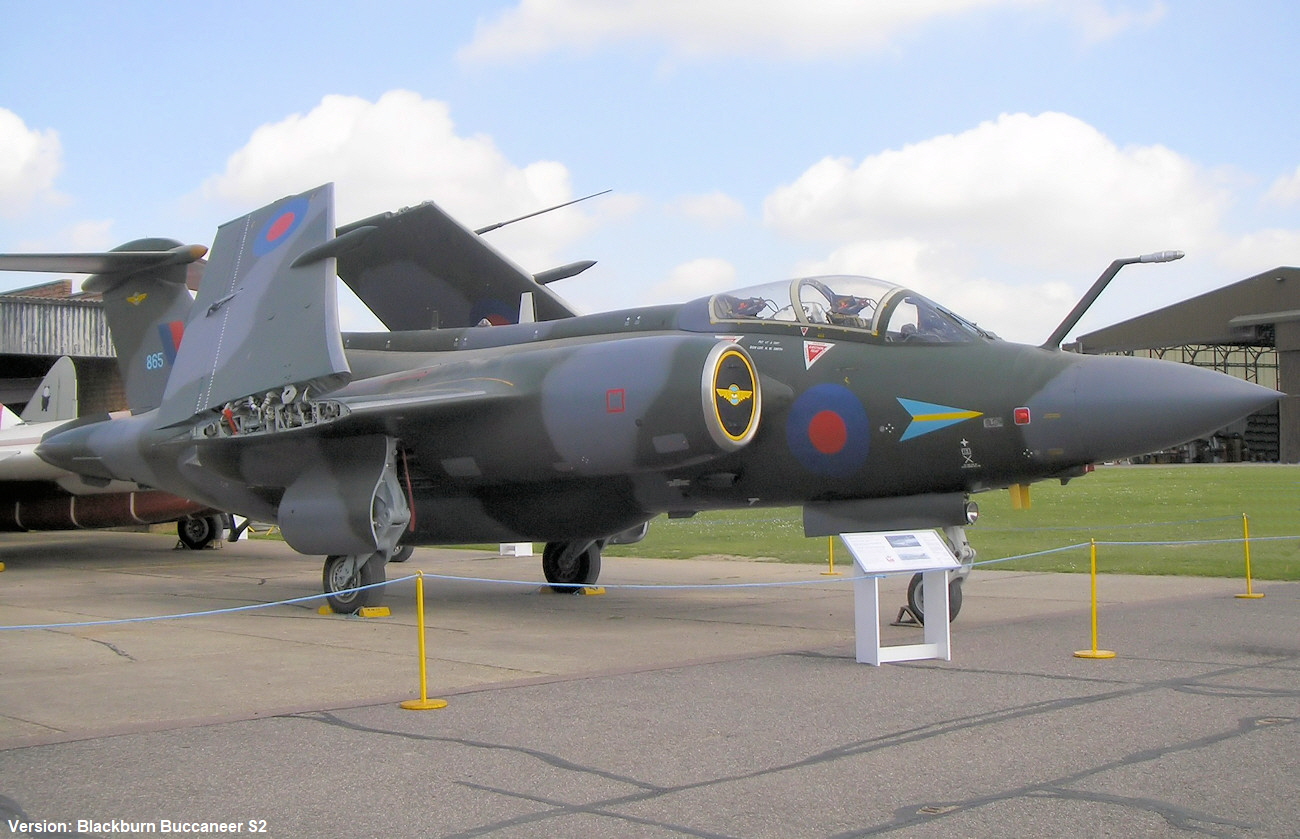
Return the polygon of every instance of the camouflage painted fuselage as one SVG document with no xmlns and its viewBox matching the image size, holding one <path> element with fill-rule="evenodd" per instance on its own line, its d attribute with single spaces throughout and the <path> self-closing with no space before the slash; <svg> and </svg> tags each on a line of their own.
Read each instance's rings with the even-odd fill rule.
<svg viewBox="0 0 1300 839">
<path fill-rule="evenodd" d="M 605 537 L 660 514 L 746 506 L 837 505 L 854 518 L 852 501 L 904 496 L 952 496 L 1080 473 L 1087 464 L 1159 448 L 1213 430 L 1260 401 L 1261 389 L 1183 366 L 1135 359 L 1094 358 L 982 338 L 945 344 L 905 343 L 797 323 L 754 323 L 744 332 L 710 317 L 709 301 L 514 326 L 345 336 L 349 364 L 360 379 L 340 393 L 383 393 L 403 398 L 478 382 L 494 395 L 456 411 L 389 417 L 381 425 L 406 448 L 414 498 L 415 532 L 403 541 L 556 540 Z M 707 434 L 708 412 L 731 383 L 713 378 L 704 359 L 720 343 L 739 347 L 751 359 L 762 397 L 752 441 L 727 451 Z"/>
<path fill-rule="evenodd" d="M 870 278 L 822 277 L 775 283 L 682 304 L 570 317 L 542 286 L 432 207 L 363 221 L 334 237 L 331 188 L 327 186 L 282 200 L 222 227 L 178 349 L 166 322 L 135 341 L 144 394 L 159 394 L 157 408 L 123 419 L 59 430 L 37 449 L 45 461 L 91 477 L 127 480 L 250 517 L 278 522 L 287 541 L 300 552 L 388 558 L 399 544 L 532 540 L 581 546 L 639 525 L 658 514 L 747 506 L 803 505 L 807 534 L 964 524 L 967 493 L 1077 474 L 1096 461 L 1141 454 L 1211 432 L 1275 400 L 1277 393 L 1224 375 L 1166 362 L 1086 356 L 1003 342 L 910 290 Z M 400 274 L 413 290 L 436 286 L 416 319 L 443 324 L 434 330 L 339 336 L 334 296 L 336 260 L 360 287 L 383 290 Z M 174 276 L 123 271 L 94 280 L 128 325 L 137 304 L 166 303 Z M 565 314 L 537 323 L 500 323 L 508 312 Z"/>
</svg>

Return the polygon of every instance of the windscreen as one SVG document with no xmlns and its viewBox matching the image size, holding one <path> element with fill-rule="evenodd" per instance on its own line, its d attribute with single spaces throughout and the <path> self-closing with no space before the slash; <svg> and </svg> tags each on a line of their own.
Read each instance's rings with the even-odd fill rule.
<svg viewBox="0 0 1300 839">
<path fill-rule="evenodd" d="M 784 322 L 852 330 L 889 343 L 935 344 L 968 342 L 976 339 L 993 337 L 971 323 L 913 291 L 888 282 L 867 277 L 847 276 L 824 276 L 768 284 L 714 296 L 710 301 L 712 317 L 717 322 L 746 322 L 761 321 Z"/>
</svg>

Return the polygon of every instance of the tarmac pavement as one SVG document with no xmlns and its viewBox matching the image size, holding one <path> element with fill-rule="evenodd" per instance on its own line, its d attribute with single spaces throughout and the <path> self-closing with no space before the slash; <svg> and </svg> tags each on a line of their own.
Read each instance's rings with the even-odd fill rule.
<svg viewBox="0 0 1300 839">
<path fill-rule="evenodd" d="M 1100 646 L 1118 652 L 1110 661 L 1073 657 L 1090 644 L 1087 576 L 975 571 L 952 629 L 952 659 L 867 666 L 854 661 L 852 583 L 819 574 L 825 567 L 741 561 L 606 559 L 603 597 L 541 593 L 539 559 L 418 548 L 409 563 L 388 566 L 389 579 L 425 572 L 428 692 L 449 702 L 441 711 L 406 711 L 397 702 L 419 695 L 414 581 L 393 583 L 386 597 L 392 616 L 368 619 L 316 614 L 317 601 L 187 619 L 0 632 L 0 835 L 141 835 L 196 832 L 222 824 L 267 836 L 665 836 L 1296 836 L 1300 832 L 1300 583 L 1256 583 L 1265 599 L 1240 600 L 1241 580 L 1101 576 Z M 271 541 L 241 542 L 202 552 L 173 551 L 174 538 L 147 533 L 0 534 L 0 626 L 73 623 L 203 611 L 319 594 L 320 562 Z M 892 616 L 904 601 L 905 576 L 882 582 L 881 612 Z M 920 630 L 885 626 L 885 643 L 918 643 Z M 521 585 L 439 580 L 431 575 L 522 581 Z M 629 584 L 701 585 L 707 588 L 617 588 Z M 732 588 L 730 584 L 802 582 L 788 587 Z"/>
</svg>

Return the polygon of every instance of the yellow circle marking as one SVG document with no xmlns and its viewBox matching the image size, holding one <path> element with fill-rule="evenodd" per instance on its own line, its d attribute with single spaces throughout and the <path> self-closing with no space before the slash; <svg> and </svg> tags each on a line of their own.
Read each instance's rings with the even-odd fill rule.
<svg viewBox="0 0 1300 839">
<path fill-rule="evenodd" d="M 751 399 L 754 394 L 754 390 L 744 390 L 734 383 L 726 388 L 716 388 L 718 397 L 735 406 L 746 400 Z M 718 376 L 722 366 L 729 357 L 735 357 L 741 360 L 745 366 L 751 381 L 757 384 L 757 375 L 748 358 L 740 352 L 733 350 L 728 350 L 719 356 L 715 364 L 714 379 L 716 386 Z M 752 429 L 757 418 L 757 412 L 752 412 L 744 430 L 738 435 L 731 434 L 728 430 L 715 403 L 714 408 L 719 427 L 728 438 L 736 442 L 742 442 Z"/>
</svg>

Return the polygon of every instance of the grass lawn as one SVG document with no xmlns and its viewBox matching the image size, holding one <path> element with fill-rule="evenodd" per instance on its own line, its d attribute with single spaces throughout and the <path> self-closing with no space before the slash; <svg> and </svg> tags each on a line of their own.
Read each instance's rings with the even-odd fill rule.
<svg viewBox="0 0 1300 839">
<path fill-rule="evenodd" d="M 1184 465 L 1176 466 L 1109 466 L 1062 486 L 1056 481 L 1034 484 L 1030 511 L 1014 511 L 1007 492 L 991 492 L 974 496 L 981 509 L 981 521 L 967 532 L 983 563 L 1097 540 L 1100 572 L 1236 577 L 1244 575 L 1243 513 L 1250 518 L 1252 576 L 1259 579 L 1300 580 L 1300 538 L 1269 541 L 1265 537 L 1300 537 L 1300 466 L 1264 465 Z M 654 519 L 647 539 L 636 545 L 606 548 L 607 555 L 683 558 L 714 555 L 770 558 L 788 562 L 826 563 L 829 540 L 804 538 L 799 508 L 704 512 L 691 519 Z M 992 563 L 987 568 L 1087 573 L 1089 556 L 1086 546 L 1045 556 Z M 852 561 L 845 548 L 835 540 L 836 564 Z M 1239 540 L 1221 544 L 1130 544 L 1139 542 L 1182 543 L 1210 540 Z"/>
</svg>

